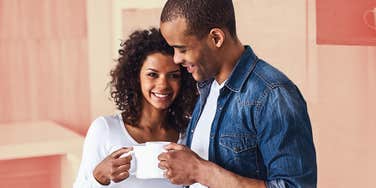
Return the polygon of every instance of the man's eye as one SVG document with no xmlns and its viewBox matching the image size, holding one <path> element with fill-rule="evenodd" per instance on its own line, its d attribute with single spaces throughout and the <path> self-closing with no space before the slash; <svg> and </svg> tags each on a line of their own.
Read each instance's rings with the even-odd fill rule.
<svg viewBox="0 0 376 188">
<path fill-rule="evenodd" d="M 174 48 L 175 53 L 184 53 L 188 50 L 186 48 Z"/>
<path fill-rule="evenodd" d="M 150 77 L 156 78 L 158 75 L 155 73 L 148 73 L 147 75 Z"/>
</svg>

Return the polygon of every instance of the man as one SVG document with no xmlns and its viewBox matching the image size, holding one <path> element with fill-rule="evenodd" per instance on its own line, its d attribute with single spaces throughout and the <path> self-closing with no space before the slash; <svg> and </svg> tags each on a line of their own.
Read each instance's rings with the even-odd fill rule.
<svg viewBox="0 0 376 188">
<path fill-rule="evenodd" d="M 251 188 L 262 187 L 300 187 L 307 188 L 316 187 L 317 181 L 316 155 L 312 137 L 312 132 L 305 102 L 297 87 L 282 73 L 257 57 L 249 46 L 243 46 L 237 37 L 235 23 L 234 8 L 231 0 L 168 0 L 162 10 L 160 29 L 162 34 L 167 41 L 175 50 L 174 59 L 175 63 L 180 64 L 188 70 L 198 82 L 200 97 L 195 107 L 187 132 L 187 147 L 175 144 L 171 144 L 165 148 L 170 151 L 159 156 L 160 168 L 165 169 L 165 176 L 174 184 L 190 185 L 195 188 L 201 187 L 224 188 L 247 187 Z"/>
</svg>

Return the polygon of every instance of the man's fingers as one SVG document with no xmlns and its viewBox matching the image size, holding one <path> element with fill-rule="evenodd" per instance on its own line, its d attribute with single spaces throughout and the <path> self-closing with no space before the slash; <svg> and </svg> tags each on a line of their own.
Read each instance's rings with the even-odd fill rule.
<svg viewBox="0 0 376 188">
<path fill-rule="evenodd" d="M 169 153 L 160 153 L 162 154 L 158 155 L 158 160 L 161 161 L 166 161 L 169 157 Z"/>
<path fill-rule="evenodd" d="M 161 161 L 158 165 L 159 168 L 163 170 L 169 169 L 168 168 L 168 163 L 164 161 Z"/>
<path fill-rule="evenodd" d="M 183 145 L 178 144 L 174 143 L 172 143 L 168 144 L 166 147 L 165 145 L 165 149 L 169 151 L 170 150 L 184 150 L 185 148 L 185 146 Z"/>
<path fill-rule="evenodd" d="M 166 169 L 163 174 L 165 178 L 170 179 L 172 176 L 172 174 L 170 170 Z"/>
<path fill-rule="evenodd" d="M 181 185 L 182 184 L 181 181 L 180 181 L 176 178 L 170 178 L 172 177 L 168 178 L 172 184 Z M 168 177 L 170 176 L 168 175 L 167 175 Z"/>
</svg>

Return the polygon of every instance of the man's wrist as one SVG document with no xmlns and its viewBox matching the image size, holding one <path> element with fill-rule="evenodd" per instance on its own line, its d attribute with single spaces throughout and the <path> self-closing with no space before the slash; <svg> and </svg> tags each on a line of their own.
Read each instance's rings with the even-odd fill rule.
<svg viewBox="0 0 376 188">
<path fill-rule="evenodd" d="M 198 165 L 196 169 L 197 169 L 195 175 L 195 179 L 194 177 L 195 182 L 199 183 L 203 185 L 208 186 L 210 181 L 210 178 L 213 177 L 209 174 L 213 172 L 215 165 L 213 165 L 213 163 L 207 160 L 201 159 L 200 161 L 199 159 Z"/>
<path fill-rule="evenodd" d="M 199 163 L 197 170 L 195 182 L 197 182 L 208 187 L 253 187 L 264 188 L 266 187 L 265 182 L 266 181 L 243 177 L 232 172 L 224 169 L 218 165 L 210 161 L 204 160 L 200 160 Z"/>
</svg>

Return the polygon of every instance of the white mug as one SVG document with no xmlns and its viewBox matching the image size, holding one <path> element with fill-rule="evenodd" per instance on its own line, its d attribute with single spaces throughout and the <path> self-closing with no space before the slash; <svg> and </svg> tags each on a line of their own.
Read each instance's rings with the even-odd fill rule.
<svg viewBox="0 0 376 188">
<path fill-rule="evenodd" d="M 132 151 L 122 155 L 121 157 L 132 155 L 131 166 L 129 171 L 130 175 L 135 175 L 137 178 L 142 179 L 147 179 L 164 178 L 164 174 L 163 176 L 164 171 L 158 167 L 159 162 L 158 157 L 162 152 L 168 152 L 163 147 L 171 143 L 169 142 L 146 142 L 145 144 L 137 146 L 133 146 L 133 150 Z"/>
<path fill-rule="evenodd" d="M 365 11 L 363 15 L 363 20 L 366 25 L 370 28 L 375 30 L 376 32 L 376 6 L 375 8 Z M 373 16 L 373 18 L 374 22 L 372 23 L 369 22 L 369 15 Z"/>
</svg>

